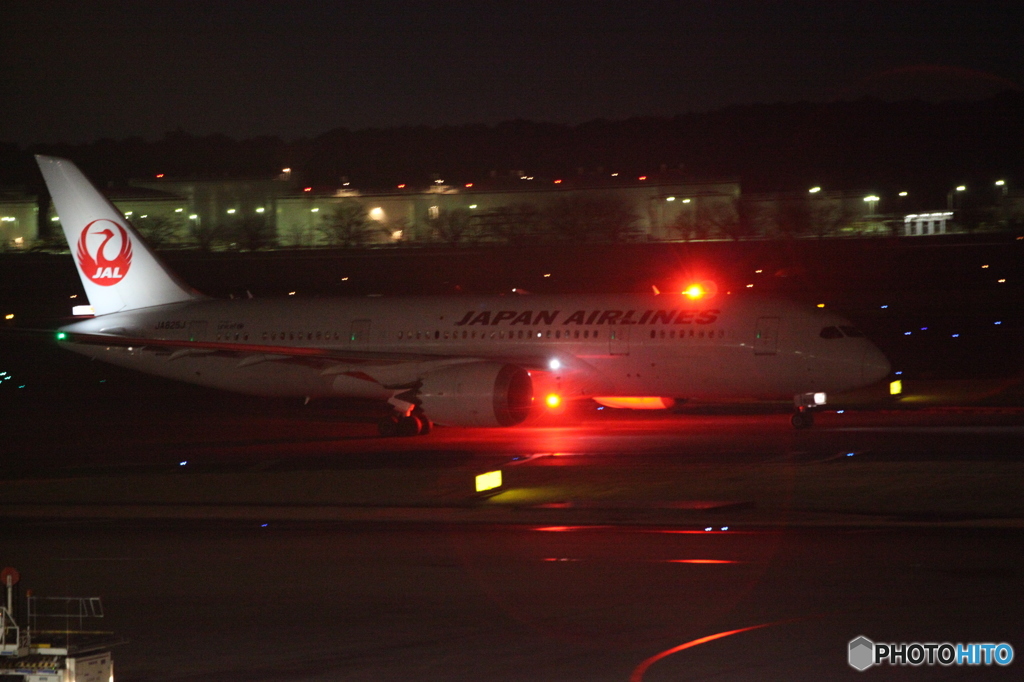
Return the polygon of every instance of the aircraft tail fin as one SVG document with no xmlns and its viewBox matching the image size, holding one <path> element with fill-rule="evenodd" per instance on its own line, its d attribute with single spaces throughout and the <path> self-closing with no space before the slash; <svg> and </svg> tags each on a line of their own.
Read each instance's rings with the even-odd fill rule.
<svg viewBox="0 0 1024 682">
<path fill-rule="evenodd" d="M 56 157 L 35 155 L 51 195 L 87 296 L 97 315 L 199 299 L 201 295 L 179 280 L 144 242 L 126 219 L 97 189 L 71 161 Z"/>
</svg>

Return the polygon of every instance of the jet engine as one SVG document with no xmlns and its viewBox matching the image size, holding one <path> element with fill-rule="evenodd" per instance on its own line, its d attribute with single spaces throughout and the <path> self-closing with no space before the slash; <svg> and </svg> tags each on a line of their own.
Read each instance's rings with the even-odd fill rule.
<svg viewBox="0 0 1024 682">
<path fill-rule="evenodd" d="M 452 366 L 424 375 L 417 397 L 424 414 L 432 421 L 448 425 L 478 427 L 511 426 L 523 422 L 527 417 L 533 402 L 533 387 L 529 372 L 517 366 L 490 362 L 474 362 Z"/>
</svg>

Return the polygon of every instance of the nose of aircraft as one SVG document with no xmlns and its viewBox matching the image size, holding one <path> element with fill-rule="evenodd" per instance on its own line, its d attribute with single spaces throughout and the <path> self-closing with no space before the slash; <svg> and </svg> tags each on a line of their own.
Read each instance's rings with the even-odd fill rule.
<svg viewBox="0 0 1024 682">
<path fill-rule="evenodd" d="M 869 344 L 865 350 L 862 360 L 861 373 L 864 384 L 870 384 L 885 379 L 889 374 L 891 370 L 891 364 L 882 352 L 873 344 Z"/>
</svg>

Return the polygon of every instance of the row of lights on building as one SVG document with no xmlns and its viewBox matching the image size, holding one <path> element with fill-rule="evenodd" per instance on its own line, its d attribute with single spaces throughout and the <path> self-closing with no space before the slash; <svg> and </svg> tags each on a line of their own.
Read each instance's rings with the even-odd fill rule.
<svg viewBox="0 0 1024 682">
<path fill-rule="evenodd" d="M 996 180 L 994 185 L 1001 188 L 1004 196 L 1007 192 L 1007 185 L 1004 179 Z M 283 168 L 280 177 L 286 180 L 291 178 L 292 168 Z M 872 195 L 863 198 L 865 202 L 880 202 L 880 197 Z M 807 191 L 812 194 L 816 194 L 822 191 L 821 186 L 814 186 Z M 533 181 L 536 177 L 523 174 L 519 176 L 521 180 Z M 955 192 L 964 192 L 967 188 L 964 184 L 955 188 Z M 636 180 L 643 182 L 648 180 L 648 175 L 639 175 Z M 446 184 L 442 178 L 434 179 L 434 184 L 439 185 Z M 396 184 L 397 189 L 407 189 L 407 183 Z M 906 197 L 910 193 L 906 191 L 900 191 L 897 196 Z M 563 184 L 563 179 L 554 179 L 552 184 Z M 303 187 L 303 192 L 312 192 L 312 186 Z M 474 183 L 470 182 L 463 186 L 468 189 L 474 187 Z M 610 177 L 619 177 L 619 172 L 610 173 Z M 163 178 L 165 174 L 161 173 L 154 176 L 159 179 Z M 351 183 L 346 180 L 341 184 L 346 187 Z M 666 201 L 674 201 L 676 197 L 668 197 Z M 264 209 L 257 209 L 257 213 L 262 213 Z M 689 203 L 688 199 L 683 203 Z M 232 208 L 229 213 L 233 212 Z"/>
</svg>

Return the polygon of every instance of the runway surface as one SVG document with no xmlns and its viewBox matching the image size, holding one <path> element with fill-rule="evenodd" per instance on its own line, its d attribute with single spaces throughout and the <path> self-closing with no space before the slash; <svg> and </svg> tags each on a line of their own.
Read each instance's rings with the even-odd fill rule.
<svg viewBox="0 0 1024 682">
<path fill-rule="evenodd" d="M 5 403 L 0 468 L 0 564 L 15 566 L 38 596 L 103 596 L 107 616 L 94 626 L 131 640 L 114 651 L 119 681 L 514 680 L 588 681 L 901 679 L 1017 679 L 1020 667 L 880 667 L 859 674 L 847 664 L 847 642 L 861 635 L 878 642 L 1006 642 L 1024 652 L 1024 609 L 1021 604 L 1024 422 L 1015 408 L 822 412 L 812 430 L 792 430 L 784 407 L 738 412 L 693 409 L 681 414 L 639 414 L 592 410 L 505 430 L 439 429 L 425 438 L 376 438 L 374 407 L 354 403 L 302 405 L 237 397 L 133 379 L 90 367 L 92 374 L 63 392 L 50 387 Z M 472 475 L 497 466 L 506 474 L 506 492 L 485 500 L 470 493 Z M 472 523 L 439 523 L 423 510 L 455 509 Z M 740 503 L 721 513 L 679 506 L 708 500 Z M 356 509 L 362 521 L 329 520 L 324 510 Z M 14 514 L 31 502 L 66 513 Z M 818 513 L 816 525 L 791 522 L 798 514 Z M 511 522 L 481 522 L 496 508 Z M 284 520 L 297 509 L 306 521 Z"/>
<path fill-rule="evenodd" d="M 881 667 L 859 674 L 846 664 L 847 642 L 861 634 L 874 641 L 1009 642 L 1020 652 L 1024 622 L 1019 586 L 1024 536 L 1020 531 L 725 530 L 696 528 L 385 525 L 152 523 L 129 522 L 58 524 L 30 522 L 3 526 L 3 563 L 17 566 L 37 595 L 103 596 L 107 615 L 99 624 L 132 640 L 115 651 L 118 680 L 563 680 L 762 680 L 906 679 L 1019 679 L 1019 661 L 1005 668 Z M 709 641 L 650 661 L 682 644 L 747 628 L 756 628 Z"/>
</svg>

